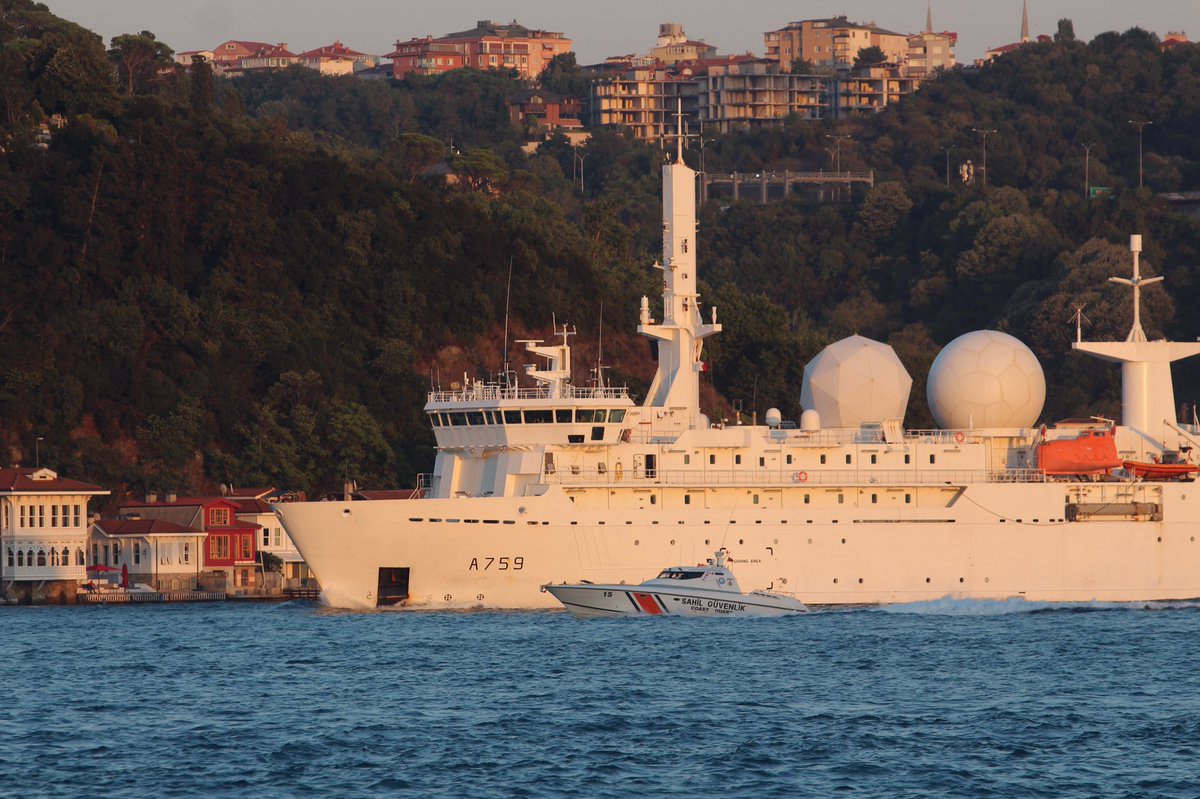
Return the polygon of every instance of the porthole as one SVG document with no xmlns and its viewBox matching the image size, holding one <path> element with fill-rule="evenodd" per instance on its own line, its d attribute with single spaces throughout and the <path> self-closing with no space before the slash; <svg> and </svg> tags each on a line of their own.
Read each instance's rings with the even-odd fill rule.
<svg viewBox="0 0 1200 799">
<path fill-rule="evenodd" d="M 926 576 L 925 581 L 928 585 L 931 581 L 931 578 L 927 577 Z"/>
<path fill-rule="evenodd" d="M 1162 537 L 1160 536 L 1158 537 L 1157 538 L 1157 542 L 1160 543 L 1162 542 Z"/>
<path fill-rule="evenodd" d="M 846 544 L 846 539 L 844 538 L 842 538 L 841 541 L 842 544 Z"/>
<path fill-rule="evenodd" d="M 624 523 L 627 525 L 631 525 L 634 523 L 630 520 L 628 520 Z"/>
<path fill-rule="evenodd" d="M 834 578 L 833 581 L 834 584 L 837 584 L 838 582 L 838 578 Z"/>
<path fill-rule="evenodd" d="M 965 578 L 961 577 L 959 579 L 960 584 L 965 582 Z"/>
<path fill-rule="evenodd" d="M 738 541 L 739 545 L 744 545 L 744 541 L 743 539 L 739 539 Z"/>
<path fill-rule="evenodd" d="M 634 545 L 636 546 L 640 545 L 640 540 L 635 539 L 634 541 Z"/>
<path fill-rule="evenodd" d="M 704 544 L 705 542 L 705 546 L 710 546 L 711 543 L 709 539 L 705 539 Z"/>
<path fill-rule="evenodd" d="M 990 583 L 990 578 L 986 577 L 985 576 L 984 582 L 986 583 Z"/>
<path fill-rule="evenodd" d="M 773 543 L 774 545 L 778 545 L 779 544 L 779 540 L 777 539 L 773 539 Z"/>
<path fill-rule="evenodd" d="M 675 539 L 671 539 L 670 541 L 670 545 L 674 546 L 676 543 Z"/>
<path fill-rule="evenodd" d="M 813 539 L 809 538 L 808 540 L 807 538 L 807 542 L 810 546 L 813 542 Z"/>
<path fill-rule="evenodd" d="M 858 582 L 859 584 L 863 584 L 864 581 L 862 577 L 858 578 Z"/>
</svg>

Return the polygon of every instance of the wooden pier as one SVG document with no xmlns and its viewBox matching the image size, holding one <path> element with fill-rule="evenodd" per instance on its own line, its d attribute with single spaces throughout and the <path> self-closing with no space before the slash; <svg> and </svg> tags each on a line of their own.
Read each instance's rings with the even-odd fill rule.
<svg viewBox="0 0 1200 799">
<path fill-rule="evenodd" d="M 874 171 L 860 172 L 791 172 L 786 170 L 781 172 L 739 173 L 702 173 L 700 183 L 700 199 L 702 203 L 709 199 L 711 186 L 732 186 L 732 200 L 755 199 L 761 203 L 790 196 L 797 185 L 818 185 L 824 191 L 825 186 L 852 186 L 855 182 L 874 186 Z"/>
</svg>

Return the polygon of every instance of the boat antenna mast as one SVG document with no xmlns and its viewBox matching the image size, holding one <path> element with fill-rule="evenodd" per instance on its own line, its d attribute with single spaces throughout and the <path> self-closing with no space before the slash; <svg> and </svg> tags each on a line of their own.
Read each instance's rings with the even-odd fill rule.
<svg viewBox="0 0 1200 799">
<path fill-rule="evenodd" d="M 513 267 L 513 257 L 510 253 L 506 292 L 504 335 L 502 358 L 503 362 L 501 383 L 506 388 L 512 388 L 515 382 L 516 375 L 510 368 L 508 357 L 511 288 L 511 283 Z"/>
</svg>

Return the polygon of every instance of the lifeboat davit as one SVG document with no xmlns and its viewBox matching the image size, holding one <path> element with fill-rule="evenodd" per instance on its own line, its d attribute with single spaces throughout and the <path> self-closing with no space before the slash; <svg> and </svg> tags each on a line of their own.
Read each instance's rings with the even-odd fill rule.
<svg viewBox="0 0 1200 799">
<path fill-rule="evenodd" d="M 1125 464 L 1118 455 L 1112 428 L 1100 429 L 1083 429 L 1075 438 L 1062 438 L 1045 441 L 1038 447 L 1038 466 L 1046 475 L 1086 475 L 1106 473 Z"/>
</svg>

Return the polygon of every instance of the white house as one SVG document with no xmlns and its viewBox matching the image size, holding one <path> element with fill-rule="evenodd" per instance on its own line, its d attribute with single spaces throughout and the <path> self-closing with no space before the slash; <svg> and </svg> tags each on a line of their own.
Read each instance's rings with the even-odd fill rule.
<svg viewBox="0 0 1200 799">
<path fill-rule="evenodd" d="M 107 491 L 95 485 L 61 478 L 49 468 L 14 467 L 0 470 L 0 595 L 10 601 L 25 603 L 44 602 L 73 603 L 79 586 L 86 578 L 89 515 L 88 502 L 92 497 L 109 495 Z"/>
</svg>

